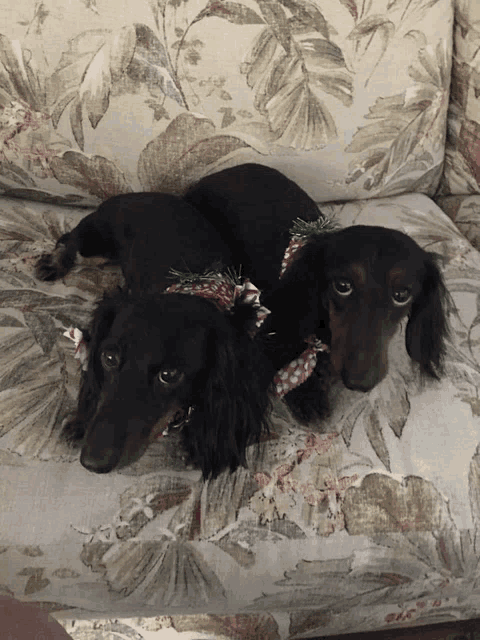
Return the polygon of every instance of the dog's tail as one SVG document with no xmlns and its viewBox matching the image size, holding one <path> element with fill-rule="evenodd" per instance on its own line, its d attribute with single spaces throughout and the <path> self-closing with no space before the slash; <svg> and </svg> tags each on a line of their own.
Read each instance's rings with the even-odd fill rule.
<svg viewBox="0 0 480 640">
<path fill-rule="evenodd" d="M 44 281 L 53 281 L 63 278 L 73 267 L 75 263 L 77 250 L 74 242 L 71 242 L 71 233 L 67 233 L 60 237 L 53 252 L 49 254 L 43 254 L 37 262 L 35 269 L 35 275 L 37 279 Z"/>
</svg>

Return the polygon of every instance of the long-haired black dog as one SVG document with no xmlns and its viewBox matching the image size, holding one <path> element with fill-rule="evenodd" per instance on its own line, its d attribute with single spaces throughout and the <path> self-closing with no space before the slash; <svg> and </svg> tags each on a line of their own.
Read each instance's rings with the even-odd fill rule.
<svg viewBox="0 0 480 640">
<path fill-rule="evenodd" d="M 81 465 L 97 473 L 105 473 L 127 465 L 140 457 L 150 442 L 167 428 L 182 426 L 183 444 L 193 463 L 201 469 L 205 478 L 217 476 L 224 469 L 234 469 L 245 462 L 246 447 L 258 440 L 268 425 L 269 389 L 272 376 L 269 366 L 251 336 L 256 320 L 255 308 L 237 303 L 229 312 L 210 299 L 187 293 L 164 293 L 170 284 L 169 269 L 200 273 L 221 262 L 225 266 L 234 265 L 231 249 L 218 232 L 194 208 L 179 197 L 149 193 L 117 196 L 106 201 L 94 212 L 87 216 L 70 232 L 59 239 L 53 253 L 42 256 L 37 265 L 37 277 L 46 281 L 62 278 L 74 266 L 77 252 L 84 256 L 102 256 L 120 262 L 126 283 L 124 288 L 106 295 L 96 308 L 90 331 L 88 368 L 83 376 L 76 415 L 65 428 L 66 438 L 81 443 Z"/>
<path fill-rule="evenodd" d="M 262 329 L 266 349 L 275 368 L 279 369 L 300 355 L 306 347 L 305 341 L 312 334 L 329 346 L 330 354 L 319 353 L 315 375 L 287 394 L 286 399 L 297 418 L 307 421 L 327 413 L 329 377 L 332 373 L 340 377 L 347 388 L 367 392 L 385 377 L 388 367 L 388 345 L 403 318 L 408 317 L 405 340 L 408 353 L 423 374 L 436 379 L 441 375 L 448 329 L 446 313 L 446 289 L 435 257 L 418 246 L 416 242 L 402 232 L 377 226 L 357 226 L 313 235 L 295 255 L 293 262 L 279 282 L 282 258 L 289 241 L 288 231 L 297 217 L 309 222 L 318 219 L 319 213 L 314 201 L 299 187 L 276 170 L 256 164 L 248 164 L 231 168 L 206 177 L 184 195 L 225 237 L 236 238 L 237 260 L 248 267 L 248 271 L 264 292 L 264 303 L 272 312 Z"/>
</svg>

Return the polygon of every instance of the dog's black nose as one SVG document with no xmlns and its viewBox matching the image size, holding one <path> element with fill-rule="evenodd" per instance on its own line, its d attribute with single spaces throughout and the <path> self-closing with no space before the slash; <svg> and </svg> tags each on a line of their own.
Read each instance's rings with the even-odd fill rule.
<svg viewBox="0 0 480 640">
<path fill-rule="evenodd" d="M 112 449 L 105 449 L 104 451 L 96 452 L 91 451 L 86 447 L 84 447 L 80 457 L 80 464 L 89 471 L 100 474 L 111 472 L 119 462 L 120 454 Z"/>
<path fill-rule="evenodd" d="M 384 376 L 377 375 L 376 372 L 370 371 L 366 372 L 362 375 L 355 375 L 354 373 L 344 370 L 341 375 L 342 381 L 345 387 L 354 391 L 359 391 L 364 393 L 368 392 L 376 386 Z"/>
<path fill-rule="evenodd" d="M 356 383 L 355 382 L 347 381 L 348 382 L 344 382 L 344 386 L 349 389 L 355 391 L 359 391 L 365 393 L 371 390 L 372 386 L 365 384 L 361 381 Z"/>
</svg>

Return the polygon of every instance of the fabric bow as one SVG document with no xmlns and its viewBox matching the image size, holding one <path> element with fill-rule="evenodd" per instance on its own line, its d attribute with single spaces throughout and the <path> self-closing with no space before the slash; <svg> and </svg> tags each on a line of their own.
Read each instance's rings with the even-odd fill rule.
<svg viewBox="0 0 480 640">
<path fill-rule="evenodd" d="M 300 356 L 277 372 L 274 378 L 275 392 L 277 397 L 283 397 L 290 391 L 300 385 L 308 379 L 315 368 L 317 360 L 317 353 L 330 351 L 328 345 L 324 344 L 313 335 L 312 335 L 304 341 L 309 345 Z"/>
<path fill-rule="evenodd" d="M 256 311 L 256 328 L 260 327 L 270 312 L 268 309 L 261 305 L 260 300 L 260 291 L 253 285 L 249 279 L 245 279 L 242 284 L 234 284 L 226 277 L 220 276 L 172 284 L 166 290 L 166 292 L 173 293 L 181 293 L 195 295 L 214 301 L 219 309 L 224 310 L 231 310 L 235 304 L 240 304 L 252 306 Z"/>
<path fill-rule="evenodd" d="M 85 371 L 87 370 L 88 357 L 88 353 L 87 344 L 84 338 L 82 331 L 78 328 L 70 327 L 62 335 L 66 337 L 74 342 L 75 348 L 74 357 L 79 360 L 82 366 L 82 370 Z"/>
</svg>

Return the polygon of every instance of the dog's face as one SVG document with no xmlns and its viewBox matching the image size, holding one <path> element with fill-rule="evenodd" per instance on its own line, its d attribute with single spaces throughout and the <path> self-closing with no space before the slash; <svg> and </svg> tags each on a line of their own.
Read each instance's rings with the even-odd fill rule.
<svg viewBox="0 0 480 640">
<path fill-rule="evenodd" d="M 105 473 L 124 467 L 140 458 L 150 443 L 168 427 L 181 427 L 184 447 L 193 462 L 203 470 L 204 477 L 215 476 L 225 468 L 233 469 L 244 462 L 246 447 L 258 439 L 263 429 L 268 403 L 268 387 L 271 375 L 261 367 L 259 351 L 248 334 L 252 319 L 250 310 L 240 314 L 240 319 L 221 311 L 210 301 L 184 294 L 163 294 L 152 297 L 133 297 L 122 291 L 104 299 L 99 305 L 93 319 L 88 364 L 81 387 L 77 412 L 66 433 L 80 441 L 82 447 L 80 461 L 85 468 L 96 473 Z"/>
<path fill-rule="evenodd" d="M 419 273 L 406 262 L 380 257 L 374 261 L 358 259 L 328 273 L 329 286 L 327 291 L 329 322 L 331 337 L 331 351 L 330 360 L 333 371 L 342 378 L 344 384 L 347 388 L 363 391 L 369 391 L 384 378 L 388 369 L 388 346 L 401 321 L 410 314 L 413 302 L 421 292 Z"/>
<path fill-rule="evenodd" d="M 368 392 L 385 377 L 388 369 L 388 349 L 391 339 L 400 326 L 403 319 L 408 319 L 405 334 L 405 343 L 408 354 L 419 366 L 421 373 L 437 379 L 441 376 L 448 335 L 447 309 L 449 297 L 434 256 L 426 252 L 412 239 L 402 232 L 382 227 L 359 225 L 315 236 L 300 251 L 266 304 L 273 311 L 264 332 L 276 335 L 282 366 L 298 353 L 307 337 L 313 334 L 330 345 L 330 367 L 348 388 Z M 289 345 L 293 345 L 295 352 L 289 353 Z"/>
<path fill-rule="evenodd" d="M 445 322 L 442 300 L 444 293 L 440 274 L 431 256 L 421 249 L 411 238 L 399 232 L 379 227 L 355 226 L 335 233 L 323 247 L 324 288 L 321 295 L 324 308 L 328 310 L 331 347 L 330 361 L 333 371 L 340 376 L 346 388 L 368 392 L 384 378 L 388 370 L 388 346 L 403 319 L 409 317 L 405 343 L 410 356 L 424 366 L 427 373 L 433 373 L 432 362 L 443 348 L 442 342 L 445 331 Z M 437 336 L 427 335 L 436 330 Z"/>
<path fill-rule="evenodd" d="M 124 466 L 139 457 L 150 442 L 161 434 L 166 427 L 177 424 L 186 418 L 186 414 L 194 399 L 194 393 L 208 364 L 209 331 L 206 318 L 198 318 L 198 313 L 193 317 L 182 309 L 171 308 L 166 298 L 161 298 L 159 303 L 149 300 L 145 302 L 130 302 L 118 310 L 105 336 L 95 348 L 91 364 L 100 385 L 100 394 L 95 413 L 87 427 L 80 461 L 87 469 L 100 473 Z"/>
</svg>

